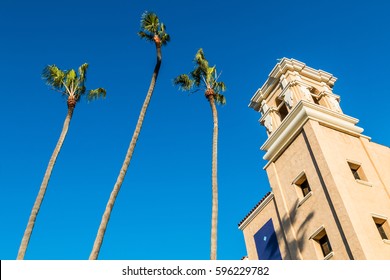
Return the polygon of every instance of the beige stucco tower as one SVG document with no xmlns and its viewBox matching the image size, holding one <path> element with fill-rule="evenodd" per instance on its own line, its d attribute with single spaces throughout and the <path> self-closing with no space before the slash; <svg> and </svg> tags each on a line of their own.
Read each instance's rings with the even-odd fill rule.
<svg viewBox="0 0 390 280">
<path fill-rule="evenodd" d="M 357 126 L 358 120 L 343 113 L 339 103 L 340 97 L 332 91 L 336 79 L 332 74 L 311 68 L 296 60 L 283 58 L 273 69 L 265 83 L 253 96 L 249 106 L 261 114 L 260 122 L 266 129 L 268 138 L 260 149 L 265 151 L 264 159 L 268 162 L 264 168 L 268 175 L 271 191 L 250 212 L 239 224 L 239 228 L 243 231 L 249 259 L 353 259 L 357 260 L 372 259 L 390 259 L 390 148 L 371 142 L 369 137 L 362 135 L 363 129 Z"/>
</svg>

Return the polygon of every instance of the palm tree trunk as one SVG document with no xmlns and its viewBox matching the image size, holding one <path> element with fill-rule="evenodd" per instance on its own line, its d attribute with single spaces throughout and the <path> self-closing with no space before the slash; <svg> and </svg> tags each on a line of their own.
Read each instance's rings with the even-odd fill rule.
<svg viewBox="0 0 390 280">
<path fill-rule="evenodd" d="M 59 138 L 56 146 L 51 157 L 48 165 L 42 182 L 37 196 L 30 215 L 27 226 L 24 233 L 18 253 L 17 258 L 19 260 L 23 260 L 27 249 L 37 216 L 44 198 L 48 183 L 50 179 L 52 171 L 61 148 L 66 136 L 73 113 L 75 107 L 74 104 L 70 106 L 68 101 L 68 112 L 63 125 L 62 131 Z"/>
<path fill-rule="evenodd" d="M 161 47 L 156 45 L 157 60 L 152 77 L 149 88 L 140 113 L 139 116 L 136 127 L 134 132 L 122 166 L 111 194 L 105 209 L 98 231 L 91 253 L 89 259 L 92 260 L 96 260 L 98 257 L 105 233 L 110 217 L 115 201 L 125 177 L 128 168 L 141 130 L 145 115 L 151 99 L 154 89 L 158 75 L 161 64 L 162 57 L 161 52 Z"/>
<path fill-rule="evenodd" d="M 217 232 L 218 210 L 218 196 L 217 173 L 217 155 L 218 133 L 218 118 L 216 106 L 214 96 L 210 94 L 209 98 L 209 102 L 212 110 L 213 122 L 214 126 L 213 127 L 212 153 L 212 208 L 211 231 L 211 247 L 210 260 L 216 260 L 217 256 Z"/>
</svg>

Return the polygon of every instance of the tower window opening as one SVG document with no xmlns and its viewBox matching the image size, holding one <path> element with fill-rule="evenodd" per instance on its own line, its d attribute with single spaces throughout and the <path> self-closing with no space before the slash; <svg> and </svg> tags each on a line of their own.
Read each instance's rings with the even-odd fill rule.
<svg viewBox="0 0 390 280">
<path fill-rule="evenodd" d="M 323 105 L 321 101 L 320 103 L 321 98 L 320 91 L 314 87 L 310 87 L 309 90 L 310 91 L 313 102 L 318 105 L 324 106 L 324 103 Z"/>
<path fill-rule="evenodd" d="M 298 186 L 301 188 L 303 196 L 306 196 L 311 190 L 308 182 L 306 178 L 303 183 L 302 181 L 302 183 Z"/>
<path fill-rule="evenodd" d="M 323 237 L 318 240 L 319 245 L 320 244 L 322 252 L 324 256 L 324 257 L 331 253 L 332 251 L 330 243 L 327 235 L 325 234 Z"/>
<path fill-rule="evenodd" d="M 310 185 L 304 172 L 303 170 L 296 178 L 292 183 L 296 190 L 299 200 L 297 207 L 300 207 L 312 194 Z"/>
<path fill-rule="evenodd" d="M 283 121 L 284 119 L 288 114 L 289 113 L 286 105 L 284 101 L 279 99 L 280 98 L 276 98 L 275 102 L 276 100 L 277 111 L 280 117 L 280 121 Z"/>
<path fill-rule="evenodd" d="M 278 109 L 280 116 L 282 122 L 287 115 L 288 114 L 288 110 L 286 104 L 283 102 L 280 107 L 279 110 Z"/>
<path fill-rule="evenodd" d="M 373 219 L 374 221 L 381 238 L 383 239 L 381 240 L 389 240 L 390 236 L 390 229 L 386 219 L 382 219 L 377 217 L 373 217 Z"/>
<path fill-rule="evenodd" d="M 315 241 L 316 246 L 318 253 L 318 255 L 324 257 L 324 259 L 329 259 L 333 256 L 333 252 L 329 238 L 324 227 L 322 226 L 309 238 Z"/>
<path fill-rule="evenodd" d="M 352 174 L 356 180 L 361 180 L 365 181 L 367 180 L 362 168 L 360 164 L 351 162 L 348 162 L 349 167 L 352 173 Z"/>
<path fill-rule="evenodd" d="M 320 105 L 318 98 L 312 95 L 313 102 L 318 105 Z"/>
</svg>

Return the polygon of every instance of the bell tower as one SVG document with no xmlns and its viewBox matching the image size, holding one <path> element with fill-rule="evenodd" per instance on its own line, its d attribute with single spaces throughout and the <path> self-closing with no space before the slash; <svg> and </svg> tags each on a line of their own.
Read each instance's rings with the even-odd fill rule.
<svg viewBox="0 0 390 280">
<path fill-rule="evenodd" d="M 268 138 L 260 148 L 265 152 L 264 158 L 267 162 L 264 168 L 267 173 L 271 190 L 247 216 L 239 225 L 244 234 L 249 259 L 390 259 L 390 230 L 389 226 L 390 206 L 390 148 L 371 142 L 369 137 L 362 134 L 363 129 L 357 125 L 358 119 L 344 114 L 340 106 L 340 96 L 332 92 L 336 78 L 330 73 L 320 70 L 316 70 L 295 59 L 282 58 L 276 65 L 261 88 L 257 90 L 250 102 L 249 107 L 260 113 L 260 124 L 265 127 Z"/>
</svg>

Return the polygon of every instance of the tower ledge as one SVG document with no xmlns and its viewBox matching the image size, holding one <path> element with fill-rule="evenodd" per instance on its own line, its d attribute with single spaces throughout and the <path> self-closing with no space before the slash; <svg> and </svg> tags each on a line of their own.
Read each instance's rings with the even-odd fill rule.
<svg viewBox="0 0 390 280">
<path fill-rule="evenodd" d="M 321 124 L 354 136 L 367 137 L 360 134 L 363 132 L 363 128 L 356 126 L 359 120 L 355 118 L 334 111 L 319 105 L 308 102 L 302 99 L 286 117 L 281 124 L 269 137 L 260 149 L 266 151 L 266 153 L 263 158 L 270 162 L 282 152 L 300 131 L 304 124 L 310 119 L 317 121 Z"/>
</svg>

